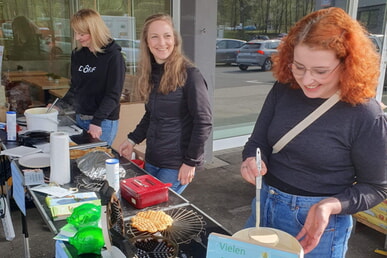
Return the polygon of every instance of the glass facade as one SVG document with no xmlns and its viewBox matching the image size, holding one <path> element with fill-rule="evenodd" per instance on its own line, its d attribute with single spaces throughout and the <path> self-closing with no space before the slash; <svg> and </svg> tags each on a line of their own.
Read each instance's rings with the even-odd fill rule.
<svg viewBox="0 0 387 258">
<path fill-rule="evenodd" d="M 242 146 L 252 130 L 264 100 L 274 81 L 270 71 L 266 71 L 260 67 L 250 66 L 245 70 L 239 67 L 235 57 L 232 63 L 229 56 L 227 61 L 216 62 L 216 78 L 214 98 L 214 149 L 221 149 L 225 146 Z M 221 39 L 248 40 L 265 39 L 278 39 L 297 21 L 302 17 L 315 10 L 335 6 L 348 10 L 346 1 L 299 1 L 295 0 L 281 1 L 250 1 L 218 0 L 217 39 Z M 372 40 L 376 39 L 375 43 L 382 57 L 384 26 L 386 22 L 386 0 L 376 0 L 372 1 L 360 0 L 357 12 L 357 18 L 370 32 L 379 36 L 372 36 Z M 382 103 L 387 103 L 386 79 L 384 85 L 378 87 L 381 92 Z M 217 59 L 227 51 L 223 48 L 217 47 Z M 385 73 L 385 66 L 380 69 Z M 239 50 L 233 50 L 234 55 Z"/>
<path fill-rule="evenodd" d="M 151 14 L 158 12 L 171 13 L 171 0 L 135 0 L 129 1 L 107 0 L 18 0 L 5 0 L 0 2 L 0 45 L 4 46 L 2 61 L 3 84 L 14 83 L 18 81 L 22 81 L 21 74 L 31 75 L 31 71 L 37 71 L 54 74 L 64 78 L 70 78 L 70 55 L 76 45 L 70 25 L 70 16 L 81 8 L 92 8 L 98 10 L 107 25 L 110 29 L 113 37 L 122 46 L 122 50 L 127 66 L 128 82 L 135 71 L 139 48 L 139 36 L 144 19 Z M 38 93 L 30 92 L 32 101 L 41 100 Z M 14 77 L 14 71 L 20 71 L 20 76 Z"/>
<path fill-rule="evenodd" d="M 127 79 L 125 83 L 125 92 L 129 92 L 126 100 L 131 101 L 130 92 L 131 80 L 135 74 L 139 48 L 138 48 L 140 33 L 144 19 L 151 14 L 161 12 L 172 14 L 181 1 L 161 0 L 8 0 L 2 0 L 0 4 L 0 46 L 4 46 L 1 66 L 3 86 L 22 80 L 21 76 L 15 76 L 16 71 L 27 72 L 34 71 L 46 74 L 51 73 L 67 79 L 70 75 L 70 55 L 75 43 L 69 21 L 72 14 L 81 8 L 92 8 L 99 11 L 112 33 L 114 39 L 121 45 L 127 68 Z M 252 66 L 243 71 L 233 60 L 225 63 L 217 63 L 215 70 L 215 82 L 213 98 L 214 120 L 214 141 L 248 136 L 251 132 L 264 99 L 275 81 L 270 72 Z M 280 38 L 297 19 L 314 10 L 334 4 L 339 1 L 298 1 L 294 0 L 284 1 L 271 1 L 271 6 L 266 6 L 267 1 L 251 1 L 217 0 L 218 23 L 217 38 L 229 38 L 248 41 L 253 39 Z M 372 6 L 366 1 L 359 1 L 358 18 L 373 34 L 384 34 L 385 14 L 386 1 L 382 0 L 378 1 L 374 0 Z M 29 87 L 32 103 L 46 101 L 37 89 Z M 382 97 L 383 102 L 387 104 L 386 89 L 384 85 Z M 185 47 L 192 48 L 192 42 L 185 42 Z M 244 138 L 235 145 L 240 146 L 244 144 Z M 215 52 L 229 50 L 219 47 Z M 181 28 L 183 32 L 192 28 Z M 178 12 L 175 19 L 180 18 Z M 379 49 L 383 48 L 380 44 Z"/>
</svg>

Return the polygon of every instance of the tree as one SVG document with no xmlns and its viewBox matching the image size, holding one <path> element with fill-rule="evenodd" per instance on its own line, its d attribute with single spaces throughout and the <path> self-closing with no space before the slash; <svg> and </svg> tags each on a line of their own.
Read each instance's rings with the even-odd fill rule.
<svg viewBox="0 0 387 258">
<path fill-rule="evenodd" d="M 240 23 L 244 25 L 255 24 L 258 30 L 264 33 L 274 33 L 287 32 L 294 23 L 307 14 L 315 10 L 316 0 L 306 0 L 302 1 L 296 0 L 218 0 L 218 24 L 227 26 L 228 25 L 234 27 Z"/>
</svg>

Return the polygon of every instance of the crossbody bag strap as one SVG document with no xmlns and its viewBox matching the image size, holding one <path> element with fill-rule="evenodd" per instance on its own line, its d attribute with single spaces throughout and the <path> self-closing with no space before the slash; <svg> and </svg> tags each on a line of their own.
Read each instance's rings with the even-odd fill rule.
<svg viewBox="0 0 387 258">
<path fill-rule="evenodd" d="M 317 108 L 303 120 L 300 122 L 283 136 L 273 147 L 273 149 L 272 154 L 277 153 L 289 142 L 302 131 L 328 110 L 340 100 L 340 92 L 338 91 L 333 95 Z"/>
</svg>

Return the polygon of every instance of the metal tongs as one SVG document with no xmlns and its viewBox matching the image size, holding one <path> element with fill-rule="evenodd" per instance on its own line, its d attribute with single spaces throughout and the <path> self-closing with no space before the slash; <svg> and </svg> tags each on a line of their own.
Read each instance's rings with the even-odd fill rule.
<svg viewBox="0 0 387 258">
<path fill-rule="evenodd" d="M 259 148 L 257 148 L 256 153 L 256 163 L 258 171 L 258 174 L 256 178 L 256 227 L 251 229 L 248 234 L 250 238 L 260 243 L 263 243 L 268 244 L 274 246 L 278 243 L 279 239 L 277 233 L 273 230 L 269 228 L 264 227 L 260 227 L 260 193 L 262 185 L 262 177 L 261 172 L 262 168 L 261 153 Z"/>
<path fill-rule="evenodd" d="M 259 228 L 260 224 L 260 193 L 262 186 L 262 180 L 261 169 L 262 171 L 261 153 L 260 148 L 257 148 L 256 151 L 256 163 L 258 171 L 258 175 L 256 178 L 256 227 Z"/>
</svg>

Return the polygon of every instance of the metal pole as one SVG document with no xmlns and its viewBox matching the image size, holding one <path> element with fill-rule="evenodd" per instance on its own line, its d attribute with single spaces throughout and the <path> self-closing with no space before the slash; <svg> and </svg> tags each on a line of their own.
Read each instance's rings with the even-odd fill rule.
<svg viewBox="0 0 387 258">
<path fill-rule="evenodd" d="M 382 102 L 382 98 L 385 80 L 386 67 L 387 59 L 387 29 L 386 31 L 387 25 L 387 20 L 386 22 L 387 16 L 387 5 L 386 3 L 385 8 L 383 22 L 384 26 L 383 27 L 384 36 L 382 48 L 381 52 L 380 69 L 380 74 L 376 95 L 376 100 Z"/>
<path fill-rule="evenodd" d="M 180 23 L 181 18 L 181 14 L 180 10 L 181 6 L 181 0 L 177 0 L 175 1 L 171 1 L 172 7 L 172 17 L 175 29 L 180 32 L 180 28 L 181 22 Z"/>
<path fill-rule="evenodd" d="M 24 257 L 26 258 L 30 258 L 30 253 L 29 240 L 28 229 L 27 225 L 26 216 L 25 216 L 22 211 L 21 214 L 22 224 L 22 228 L 24 239 Z"/>
<path fill-rule="evenodd" d="M 347 3 L 348 14 L 354 19 L 356 20 L 357 16 L 358 4 L 358 0 L 348 0 Z"/>
</svg>

